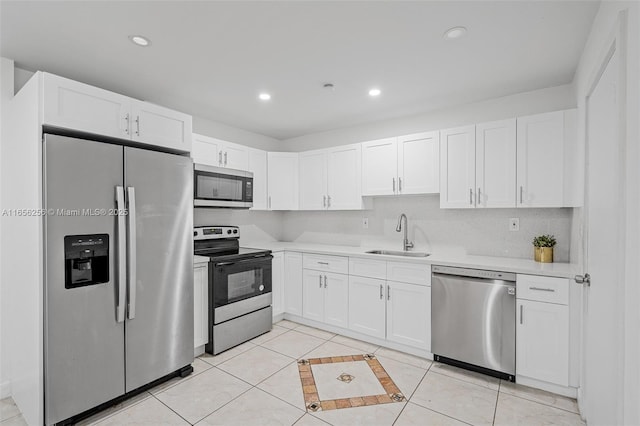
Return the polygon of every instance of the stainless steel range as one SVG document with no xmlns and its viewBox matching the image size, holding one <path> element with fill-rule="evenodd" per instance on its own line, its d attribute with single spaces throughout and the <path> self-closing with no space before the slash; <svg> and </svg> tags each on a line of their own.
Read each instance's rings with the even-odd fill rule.
<svg viewBox="0 0 640 426">
<path fill-rule="evenodd" d="M 266 332 L 272 329 L 272 256 L 269 250 L 239 247 L 240 230 L 236 226 L 206 226 L 194 228 L 194 254 L 209 257 L 209 341 L 204 348 L 208 353 L 217 354 Z"/>
</svg>

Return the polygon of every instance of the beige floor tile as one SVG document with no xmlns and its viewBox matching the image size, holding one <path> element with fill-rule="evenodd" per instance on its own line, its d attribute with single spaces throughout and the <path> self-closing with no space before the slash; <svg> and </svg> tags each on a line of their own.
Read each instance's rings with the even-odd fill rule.
<svg viewBox="0 0 640 426">
<path fill-rule="evenodd" d="M 295 426 L 326 426 L 329 424 L 319 419 L 308 413 L 307 413 L 298 420 L 295 424 Z"/>
<path fill-rule="evenodd" d="M 295 363 L 294 359 L 271 350 L 257 346 L 217 366 L 220 369 L 253 385 L 257 384 L 283 368 L 288 364 Z"/>
<path fill-rule="evenodd" d="M 206 353 L 199 357 L 202 360 L 214 366 L 222 363 L 250 349 L 255 347 L 256 345 L 250 342 L 246 342 L 242 344 L 230 349 L 215 356 L 210 356 L 212 355 Z"/>
<path fill-rule="evenodd" d="M 565 397 L 541 390 L 513 383 L 502 381 L 500 385 L 500 392 L 516 396 L 569 411 L 575 413 L 579 413 L 578 405 L 576 400 L 571 398 Z"/>
<path fill-rule="evenodd" d="M 195 358 L 192 364 L 194 371 L 190 375 L 183 378 L 179 377 L 175 377 L 152 388 L 148 391 L 153 395 L 157 395 L 157 394 L 191 378 L 211 368 L 213 368 L 212 365 L 204 361 L 199 358 Z"/>
<path fill-rule="evenodd" d="M 303 333 L 308 334 L 321 339 L 328 340 L 335 336 L 335 333 L 333 333 L 315 328 L 302 325 L 298 325 L 294 330 Z"/>
<path fill-rule="evenodd" d="M 270 331 L 255 338 L 249 341 L 254 344 L 259 345 L 291 330 L 287 328 L 274 326 Z"/>
<path fill-rule="evenodd" d="M 481 386 L 429 371 L 409 401 L 424 407 L 462 421 L 476 425 L 492 425 L 498 392 Z"/>
<path fill-rule="evenodd" d="M 6 420 L 16 416 L 20 414 L 20 410 L 15 403 L 12 398 L 8 397 L 0 400 L 0 421 Z"/>
<path fill-rule="evenodd" d="M 369 366 L 366 361 L 353 361 L 347 362 L 311 365 L 311 367 L 319 397 L 321 401 L 346 398 L 386 394 L 385 390 Z M 337 379 L 343 373 L 353 376 L 353 380 L 347 383 Z"/>
<path fill-rule="evenodd" d="M 584 425 L 578 414 L 573 413 L 546 405 L 524 399 L 506 394 L 502 393 L 499 395 L 495 418 L 495 425 L 499 426 L 503 425 L 508 426 L 535 426 L 552 425 L 556 426 L 573 425 Z"/>
<path fill-rule="evenodd" d="M 410 365 L 388 358 L 377 356 L 378 360 L 388 374 L 406 398 L 409 399 L 423 378 L 427 371 L 426 369 L 421 368 Z"/>
<path fill-rule="evenodd" d="M 86 419 L 79 422 L 77 426 L 93 425 L 98 423 L 108 418 L 132 407 L 135 405 L 141 403 L 152 396 L 147 392 L 143 392 L 122 402 L 118 404 L 105 409 Z"/>
<path fill-rule="evenodd" d="M 315 412 L 313 415 L 332 425 L 337 426 L 391 426 L 404 407 L 405 403 L 388 403 L 386 404 L 340 409 Z"/>
<path fill-rule="evenodd" d="M 109 417 L 98 423 L 101 426 L 150 425 L 186 425 L 190 424 L 183 419 L 156 399 L 151 396 L 140 403 Z"/>
<path fill-rule="evenodd" d="M 291 331 L 283 334 L 261 345 L 262 346 L 280 353 L 297 359 L 298 358 L 324 343 L 325 341 L 309 335 L 292 330 Z"/>
<path fill-rule="evenodd" d="M 283 327 L 289 329 L 293 329 L 300 325 L 300 324 L 290 321 L 286 320 L 282 320 L 277 323 L 274 325 L 281 327 Z"/>
<path fill-rule="evenodd" d="M 191 423 L 196 423 L 250 388 L 250 385 L 217 368 L 213 368 L 207 371 L 155 395 L 158 399 Z"/>
<path fill-rule="evenodd" d="M 394 424 L 394 426 L 463 426 L 467 424 L 452 418 L 412 403 L 408 403 Z"/>
<path fill-rule="evenodd" d="M 308 359 L 311 358 L 316 358 L 336 356 L 358 355 L 362 355 L 366 353 L 358 349 L 340 344 L 330 340 L 314 349 L 304 355 L 304 358 Z"/>
<path fill-rule="evenodd" d="M 305 414 L 305 412 L 292 406 L 285 402 L 256 388 L 254 388 L 242 395 L 204 419 L 199 425 L 243 426 L 274 425 L 292 425 Z"/>
<path fill-rule="evenodd" d="M 445 375 L 472 383 L 495 390 L 498 390 L 500 383 L 500 379 L 475 372 L 463 369 L 434 361 L 429 371 L 432 372 Z"/>
<path fill-rule="evenodd" d="M 20 414 L 2 421 L 0 423 L 3 426 L 28 426 L 28 425 L 26 421 L 22 415 Z"/>
<path fill-rule="evenodd" d="M 433 361 L 427 359 L 408 354 L 390 349 L 382 347 L 376 350 L 375 354 L 411 365 L 421 368 L 425 369 L 429 369 Z"/>
<path fill-rule="evenodd" d="M 293 363 L 286 367 L 257 385 L 258 388 L 292 405 L 304 410 L 306 409 L 304 399 L 301 381 L 298 368 L 297 363 Z"/>
<path fill-rule="evenodd" d="M 363 353 L 373 353 L 380 348 L 379 346 L 366 342 L 339 335 L 337 335 L 331 339 L 331 341 L 347 346 L 357 349 Z"/>
</svg>

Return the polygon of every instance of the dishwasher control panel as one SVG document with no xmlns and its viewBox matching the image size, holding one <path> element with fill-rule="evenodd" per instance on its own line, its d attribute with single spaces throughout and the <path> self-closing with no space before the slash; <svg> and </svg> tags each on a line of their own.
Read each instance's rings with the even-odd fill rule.
<svg viewBox="0 0 640 426">
<path fill-rule="evenodd" d="M 432 273 L 437 274 L 455 275 L 465 277 L 470 277 L 494 280 L 512 281 L 516 282 L 516 274 L 512 273 L 496 271 L 485 270 L 466 268 L 432 265 Z"/>
</svg>

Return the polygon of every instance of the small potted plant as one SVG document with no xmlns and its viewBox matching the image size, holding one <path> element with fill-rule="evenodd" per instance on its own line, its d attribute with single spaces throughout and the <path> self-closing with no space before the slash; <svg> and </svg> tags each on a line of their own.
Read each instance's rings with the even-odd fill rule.
<svg viewBox="0 0 640 426">
<path fill-rule="evenodd" d="M 534 257 L 535 261 L 543 263 L 553 263 L 553 248 L 556 244 L 556 238 L 552 235 L 541 235 L 533 238 L 534 252 Z"/>
</svg>

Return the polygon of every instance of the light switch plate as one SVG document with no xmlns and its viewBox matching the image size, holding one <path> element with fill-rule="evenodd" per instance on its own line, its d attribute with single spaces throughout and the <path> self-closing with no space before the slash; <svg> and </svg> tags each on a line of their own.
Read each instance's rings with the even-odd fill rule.
<svg viewBox="0 0 640 426">
<path fill-rule="evenodd" d="M 509 221 L 509 230 L 512 231 L 519 231 L 519 218 L 510 218 Z"/>
</svg>

